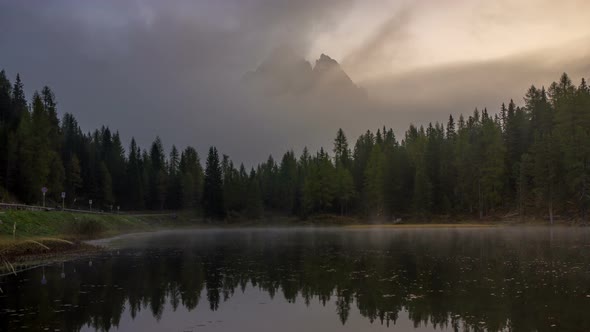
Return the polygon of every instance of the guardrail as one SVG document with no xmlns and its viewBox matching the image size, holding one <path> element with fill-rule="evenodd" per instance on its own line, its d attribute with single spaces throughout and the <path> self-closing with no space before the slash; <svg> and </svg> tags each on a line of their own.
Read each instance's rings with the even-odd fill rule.
<svg viewBox="0 0 590 332">
<path fill-rule="evenodd" d="M 100 211 L 83 210 L 75 209 L 66 209 L 47 207 L 32 205 L 20 204 L 4 203 L 0 203 L 0 210 L 15 210 L 38 211 L 61 211 L 77 213 L 104 214 L 118 214 L 115 213 Z"/>
<path fill-rule="evenodd" d="M 0 209 L 7 210 L 22 210 L 37 211 L 52 210 L 49 208 L 45 208 L 47 207 L 29 205 L 21 204 L 1 203 L 0 204 Z"/>
<path fill-rule="evenodd" d="M 103 215 L 107 214 L 114 215 L 144 216 L 149 216 L 176 215 L 177 211 L 161 211 L 155 212 L 149 211 L 119 212 L 107 212 L 98 210 L 94 210 L 68 209 L 70 208 L 63 209 L 60 207 L 54 207 L 56 208 L 22 204 L 4 203 L 0 203 L 0 210 L 14 210 L 37 211 L 60 211 L 76 213 L 93 214 L 98 214 Z"/>
</svg>

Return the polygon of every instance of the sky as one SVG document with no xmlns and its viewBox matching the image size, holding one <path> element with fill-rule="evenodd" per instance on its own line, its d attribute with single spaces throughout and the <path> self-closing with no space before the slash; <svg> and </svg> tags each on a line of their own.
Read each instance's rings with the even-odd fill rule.
<svg viewBox="0 0 590 332">
<path fill-rule="evenodd" d="M 235 160 L 251 166 L 273 154 L 277 160 L 287 148 L 300 152 L 305 145 L 313 151 L 324 145 L 329 151 L 337 129 L 343 128 L 353 143 L 364 130 L 391 126 L 400 139 L 411 122 L 420 126 L 431 121 L 446 121 L 449 114 L 470 113 L 476 107 L 495 112 L 502 103 L 513 99 L 519 105 L 529 85 L 548 85 L 566 71 L 577 82 L 590 74 L 590 19 L 590 2 L 583 0 L 487 0 L 197 0 L 193 1 L 123 0 L 0 0 L 0 65 L 12 80 L 19 72 L 29 95 L 48 84 L 57 95 L 59 111 L 74 114 L 85 132 L 104 125 L 120 131 L 126 145 L 132 135 L 145 148 L 159 135 L 168 149 L 174 143 L 180 148 L 191 145 L 203 154 L 211 144 Z M 368 91 L 369 102 L 347 103 L 336 100 L 308 100 L 246 96 L 240 86 L 245 73 L 254 69 L 276 48 L 286 45 L 312 63 L 324 52 L 337 60 L 352 79 Z"/>
</svg>

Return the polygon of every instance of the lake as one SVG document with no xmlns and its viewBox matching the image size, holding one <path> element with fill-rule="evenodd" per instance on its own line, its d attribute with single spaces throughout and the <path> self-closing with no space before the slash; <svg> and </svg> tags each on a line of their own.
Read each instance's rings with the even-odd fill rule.
<svg viewBox="0 0 590 332">
<path fill-rule="evenodd" d="M 438 228 L 434 229 L 362 228 L 313 228 L 189 230 L 132 235 L 106 241 L 110 248 L 99 255 L 37 267 L 13 276 L 0 277 L 0 331 L 7 331 L 283 331 L 590 331 L 590 230 L 585 228 L 508 228 Z"/>
</svg>

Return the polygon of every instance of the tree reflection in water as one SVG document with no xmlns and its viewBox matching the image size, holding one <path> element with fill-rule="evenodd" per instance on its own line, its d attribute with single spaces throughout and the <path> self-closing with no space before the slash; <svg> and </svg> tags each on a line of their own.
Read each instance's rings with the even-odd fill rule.
<svg viewBox="0 0 590 332">
<path fill-rule="evenodd" d="M 402 311 L 407 312 L 414 326 L 476 331 L 548 331 L 553 329 L 578 331 L 590 329 L 590 233 L 584 229 L 512 229 L 360 230 L 310 229 L 198 231 L 166 234 L 125 241 L 122 248 L 90 259 L 61 263 L 2 278 L 3 295 L 0 299 L 0 330 L 11 331 L 22 327 L 60 329 L 64 331 L 77 331 L 87 324 L 99 330 L 109 330 L 119 325 L 122 319 L 131 320 L 143 310 L 149 310 L 157 320 L 181 307 L 191 311 L 202 304 L 216 311 L 237 292 L 243 292 L 250 288 L 266 292 L 273 298 L 280 293 L 288 302 L 303 301 L 308 305 L 315 300 L 325 305 L 332 300 L 337 313 L 328 319 L 338 319 L 345 325 L 352 309 L 357 311 L 369 321 L 393 327 Z"/>
</svg>

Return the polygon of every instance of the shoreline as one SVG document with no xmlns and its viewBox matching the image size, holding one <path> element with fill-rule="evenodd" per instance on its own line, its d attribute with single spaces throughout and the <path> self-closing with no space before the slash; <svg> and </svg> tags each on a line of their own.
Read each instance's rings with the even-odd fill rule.
<svg viewBox="0 0 590 332">
<path fill-rule="evenodd" d="M 127 215 L 91 215 L 62 212 L 43 212 L 7 211 L 1 215 L 0 234 L 0 260 L 18 264 L 37 261 L 48 262 L 53 260 L 70 259 L 103 251 L 102 244 L 121 237 L 165 231 L 210 229 L 323 227 L 349 229 L 419 229 L 474 228 L 551 226 L 546 222 L 539 220 L 531 220 L 520 222 L 497 219 L 475 220 L 467 218 L 435 217 L 428 219 L 409 219 L 399 223 L 376 220 L 369 222 L 360 218 L 332 215 L 316 215 L 303 220 L 295 217 L 277 216 L 269 216 L 263 219 L 251 220 L 244 219 L 226 220 L 217 222 L 204 220 L 188 212 L 167 215 L 157 214 Z M 570 227 L 574 224 L 561 222 L 554 225 L 556 227 Z M 11 235 L 14 222 L 18 226 L 15 238 Z M 0 270 L 5 270 L 7 266 L 1 266 Z"/>
</svg>

